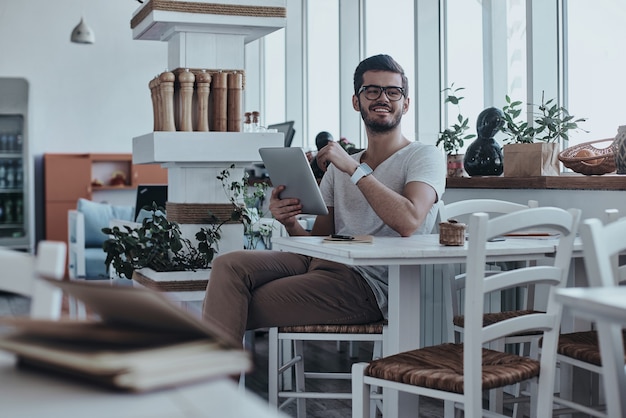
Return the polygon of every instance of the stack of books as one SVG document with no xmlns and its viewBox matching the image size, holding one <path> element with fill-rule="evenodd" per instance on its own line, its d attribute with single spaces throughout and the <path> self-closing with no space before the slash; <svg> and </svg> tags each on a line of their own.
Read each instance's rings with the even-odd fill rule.
<svg viewBox="0 0 626 418">
<path fill-rule="evenodd" d="M 120 287 L 85 281 L 61 281 L 43 279 L 84 303 L 94 314 L 95 319 L 55 321 L 20 317 L 0 319 L 0 325 L 8 326 L 12 330 L 0 336 L 0 348 L 15 353 L 21 366 L 39 369 L 90 380 L 117 389 L 141 392 L 196 382 L 212 378 L 238 375 L 251 369 L 252 361 L 240 342 L 233 341 L 215 325 L 194 316 L 168 300 L 162 293 L 146 288 Z"/>
</svg>

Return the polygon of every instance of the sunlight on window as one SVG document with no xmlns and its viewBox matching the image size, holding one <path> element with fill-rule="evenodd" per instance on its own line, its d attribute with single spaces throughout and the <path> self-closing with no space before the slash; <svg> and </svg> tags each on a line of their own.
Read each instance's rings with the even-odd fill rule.
<svg viewBox="0 0 626 418">
<path fill-rule="evenodd" d="M 409 81 L 409 98 L 413 98 L 415 94 L 414 38 L 414 23 L 413 0 L 399 0 L 383 2 L 379 0 L 365 0 L 365 55 L 369 56 L 383 53 L 391 56 L 402 66 Z M 405 136 L 411 140 L 417 139 L 416 134 L 415 121 L 412 110 L 403 115 L 402 124 L 402 129 Z"/>
<path fill-rule="evenodd" d="M 464 98 L 460 104 L 460 109 L 450 103 L 448 107 L 448 122 L 446 127 L 457 122 L 456 118 L 459 112 L 465 117 L 469 118 L 470 134 L 476 134 L 476 120 L 479 113 L 485 108 L 483 96 L 483 64 L 482 31 L 482 8 L 478 2 L 463 0 L 449 0 L 447 10 L 447 52 L 446 56 L 447 66 L 447 77 L 448 85 L 443 87 L 450 87 L 454 82 L 454 88 L 465 88 L 458 94 Z M 465 151 L 470 142 L 465 143 L 461 153 Z"/>
<path fill-rule="evenodd" d="M 307 90 L 308 98 L 308 131 L 304 137 L 305 147 L 315 148 L 315 137 L 319 131 L 329 131 L 337 141 L 341 138 L 339 117 L 340 119 L 339 56 L 339 25 L 338 0 L 316 0 L 308 2 L 308 78 L 308 86 Z M 341 109 L 346 112 L 351 109 Z"/>
<path fill-rule="evenodd" d="M 264 98 L 265 102 L 265 115 L 261 115 L 261 122 L 266 126 L 270 124 L 284 122 L 286 117 L 285 100 L 285 30 L 281 29 L 268 35 L 264 38 L 265 82 Z"/>
<path fill-rule="evenodd" d="M 626 3 L 622 0 L 596 0 L 592 2 L 580 1 L 569 1 L 567 22 L 568 26 L 568 58 L 567 67 L 569 78 L 569 109 L 571 114 L 589 119 L 581 125 L 590 133 L 579 132 L 570 135 L 570 146 L 582 142 L 616 137 L 618 126 L 626 124 L 626 107 L 623 102 L 626 95 L 625 70 L 626 64 L 623 43 L 626 38 Z"/>
</svg>

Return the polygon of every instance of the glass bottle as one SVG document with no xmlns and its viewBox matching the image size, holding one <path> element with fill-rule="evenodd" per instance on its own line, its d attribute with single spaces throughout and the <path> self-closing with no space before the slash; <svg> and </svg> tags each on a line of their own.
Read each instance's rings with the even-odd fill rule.
<svg viewBox="0 0 626 418">
<path fill-rule="evenodd" d="M 15 187 L 15 170 L 13 162 L 14 161 L 8 160 L 6 164 L 6 172 L 5 176 L 6 182 L 6 188 L 10 189 Z"/>
<path fill-rule="evenodd" d="M 23 188 L 23 164 L 21 160 L 16 160 L 15 165 L 16 163 L 15 167 L 14 188 Z"/>
<path fill-rule="evenodd" d="M 18 134 L 20 133 L 16 134 L 16 151 L 18 152 L 22 152 L 23 144 L 23 138 L 22 134 Z"/>
<path fill-rule="evenodd" d="M 252 132 L 259 132 L 260 128 L 260 112 L 257 111 L 253 111 L 252 114 Z"/>
<path fill-rule="evenodd" d="M 245 112 L 244 115 L 243 132 L 252 132 L 252 123 L 251 119 L 252 113 L 250 112 Z"/>
<path fill-rule="evenodd" d="M 7 187 L 6 184 L 6 161 L 4 160 L 0 160 L 0 189 L 3 189 Z"/>
<path fill-rule="evenodd" d="M 15 219 L 18 224 L 22 224 L 24 220 L 23 207 L 23 200 L 22 196 L 20 196 L 16 198 L 15 205 Z"/>
<path fill-rule="evenodd" d="M 7 134 L 7 138 L 6 151 L 13 152 L 15 152 L 17 149 L 16 135 L 12 133 L 8 133 L 10 134 Z"/>
<path fill-rule="evenodd" d="M 8 223 L 13 223 L 14 221 L 14 204 L 11 196 L 7 196 L 5 200 L 4 206 L 5 218 L 5 222 Z"/>
</svg>

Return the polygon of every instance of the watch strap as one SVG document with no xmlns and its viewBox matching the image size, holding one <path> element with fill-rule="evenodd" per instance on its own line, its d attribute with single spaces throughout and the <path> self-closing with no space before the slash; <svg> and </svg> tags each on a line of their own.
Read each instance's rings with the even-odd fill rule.
<svg viewBox="0 0 626 418">
<path fill-rule="evenodd" d="M 359 180 L 363 177 L 370 175 L 372 173 L 372 169 L 365 163 L 361 163 L 357 168 L 351 177 L 351 181 L 353 184 L 357 184 Z"/>
</svg>

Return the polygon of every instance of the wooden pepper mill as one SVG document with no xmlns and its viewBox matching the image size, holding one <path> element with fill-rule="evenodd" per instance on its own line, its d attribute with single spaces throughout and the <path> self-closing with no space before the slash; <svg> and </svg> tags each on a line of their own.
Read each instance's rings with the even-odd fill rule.
<svg viewBox="0 0 626 418">
<path fill-rule="evenodd" d="M 209 99 L 210 93 L 211 75 L 204 70 L 196 75 L 197 99 L 195 109 L 196 131 L 209 131 Z"/>
<path fill-rule="evenodd" d="M 161 129 L 160 114 L 160 101 L 158 93 L 159 86 L 158 77 L 154 77 L 149 83 L 149 87 L 151 94 L 151 98 L 153 110 L 153 131 L 158 131 Z"/>
<path fill-rule="evenodd" d="M 243 78 L 241 73 L 234 72 L 227 75 L 227 128 L 228 132 L 240 132 L 242 123 L 241 112 L 241 101 L 243 85 Z"/>
<path fill-rule="evenodd" d="M 192 118 L 192 105 L 194 89 L 195 75 L 188 69 L 186 69 L 178 75 L 179 86 L 180 86 L 178 98 L 179 102 L 178 106 L 179 116 L 178 118 L 179 122 L 178 131 L 193 131 Z"/>
<path fill-rule="evenodd" d="M 212 77 L 210 101 L 211 105 L 211 120 L 210 125 L 212 131 L 225 132 L 227 131 L 227 113 L 228 109 L 227 104 L 227 74 L 221 71 L 214 74 Z"/>
<path fill-rule="evenodd" d="M 162 111 L 161 118 L 162 123 L 161 130 L 164 131 L 176 131 L 176 128 L 174 118 L 174 85 L 175 77 L 172 72 L 167 71 L 162 73 L 159 78 L 160 82 L 161 110 Z"/>
</svg>

